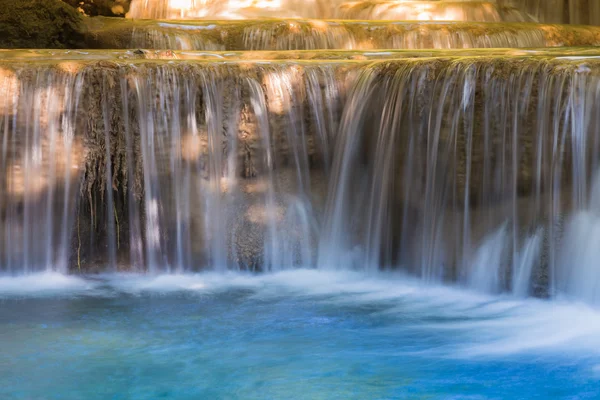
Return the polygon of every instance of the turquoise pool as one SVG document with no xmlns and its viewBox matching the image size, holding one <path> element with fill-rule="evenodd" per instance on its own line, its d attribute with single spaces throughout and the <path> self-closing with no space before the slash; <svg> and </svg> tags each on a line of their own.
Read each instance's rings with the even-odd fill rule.
<svg viewBox="0 0 600 400">
<path fill-rule="evenodd" d="M 400 275 L 365 275 L 356 273 L 303 270 L 264 275 L 247 275 L 238 273 L 161 276 L 110 275 L 82 278 L 48 275 L 0 279 L 0 399 L 88 400 L 163 399 L 600 399 L 600 313 L 581 304 L 484 296 L 454 288 L 425 286 Z"/>
</svg>

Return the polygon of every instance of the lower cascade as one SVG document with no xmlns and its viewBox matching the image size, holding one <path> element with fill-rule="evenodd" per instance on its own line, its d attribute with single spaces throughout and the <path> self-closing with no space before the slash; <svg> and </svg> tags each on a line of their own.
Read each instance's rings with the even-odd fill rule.
<svg viewBox="0 0 600 400">
<path fill-rule="evenodd" d="M 13 274 L 46 270 L 69 271 L 145 270 L 152 272 L 174 272 L 215 269 L 277 270 L 302 267 L 405 270 L 429 282 L 453 282 L 486 292 L 512 292 L 518 295 L 570 295 L 596 304 L 600 275 L 594 270 L 597 190 L 593 184 L 598 166 L 599 126 L 596 120 L 600 67 L 594 55 L 576 57 L 549 51 L 527 56 L 483 52 L 454 57 L 415 57 L 354 61 L 291 61 L 206 63 L 205 58 L 180 60 L 171 57 L 94 60 L 93 54 L 54 61 L 41 54 L 22 62 L 3 62 L 0 131 L 3 159 L 1 268 Z"/>
</svg>

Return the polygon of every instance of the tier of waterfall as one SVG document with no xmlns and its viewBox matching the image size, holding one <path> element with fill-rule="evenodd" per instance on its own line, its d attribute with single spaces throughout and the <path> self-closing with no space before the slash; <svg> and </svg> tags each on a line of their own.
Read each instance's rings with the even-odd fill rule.
<svg viewBox="0 0 600 400">
<path fill-rule="evenodd" d="M 600 3 L 594 0 L 453 0 L 282 0 L 138 0 L 133 3 L 128 17 L 140 19 L 247 19 L 260 17 L 295 18 L 334 18 L 379 20 L 452 21 L 520 22 L 535 21 L 546 23 L 564 23 L 600 25 Z"/>
<path fill-rule="evenodd" d="M 452 282 L 480 291 L 519 295 L 565 295 L 600 304 L 600 271 L 595 265 L 598 254 L 600 178 L 600 50 L 600 27 L 505 22 L 532 20 L 515 2 L 445 1 L 314 2 L 311 8 L 303 1 L 234 2 L 137 0 L 132 3 L 131 16 L 190 20 L 89 20 L 89 39 L 95 46 L 122 50 L 48 51 L 0 51 L 0 187 L 0 270 L 14 274 L 39 271 L 82 272 L 121 270 L 161 273 L 195 271 L 208 268 L 268 271 L 305 267 L 329 269 L 399 269 L 430 282 Z M 347 20 L 265 19 L 268 15 L 305 17 L 342 16 Z M 355 19 L 398 18 L 422 21 L 360 21 Z M 261 18 L 241 21 L 230 20 L 254 14 Z M 229 20 L 200 21 L 209 15 Z"/>
<path fill-rule="evenodd" d="M 69 255 L 72 267 L 91 262 L 110 268 L 137 267 L 159 272 L 217 268 L 277 269 L 313 265 L 325 268 L 373 268 L 399 266 L 432 281 L 455 280 L 482 290 L 529 292 L 530 282 L 541 285 L 569 269 L 560 244 L 548 247 L 547 242 L 560 240 L 564 216 L 588 212 L 591 194 L 588 189 L 596 166 L 600 140 L 594 105 L 598 102 L 600 65 L 593 56 L 580 58 L 549 51 L 534 56 L 486 55 L 394 58 L 378 61 L 309 60 L 259 62 L 143 59 L 91 61 L 46 60 L 2 64 L 3 78 L 2 138 L 5 167 L 3 263 L 7 269 L 66 269 Z"/>
<path fill-rule="evenodd" d="M 403 1 L 385 0 L 361 0 L 357 1 L 335 0 L 232 0 L 225 1 L 217 0 L 141 0 L 133 3 L 129 15 L 132 18 L 178 19 L 246 19 L 261 16 L 272 16 L 280 18 L 327 18 L 395 20 L 486 21 L 490 22 L 499 21 L 520 22 L 533 20 L 530 15 L 509 4 L 498 5 L 495 0 L 488 1 L 424 0 Z"/>
<path fill-rule="evenodd" d="M 516 24 L 460 22 L 397 22 L 375 21 L 366 24 L 360 21 L 286 20 L 273 20 L 264 19 L 245 21 L 156 21 L 152 20 L 136 21 L 97 20 L 91 27 L 95 47 L 111 49 L 120 48 L 227 51 L 290 50 L 311 50 L 320 49 L 343 50 L 409 49 L 517 48 L 533 48 L 591 46 L 600 45 L 600 30 L 596 27 L 521 23 Z"/>
</svg>

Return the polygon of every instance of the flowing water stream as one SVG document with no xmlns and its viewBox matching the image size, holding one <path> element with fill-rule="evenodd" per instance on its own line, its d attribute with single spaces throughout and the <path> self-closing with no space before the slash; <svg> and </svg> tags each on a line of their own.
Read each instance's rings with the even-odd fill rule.
<svg viewBox="0 0 600 400">
<path fill-rule="evenodd" d="M 598 398 L 600 394 L 600 310 L 600 50 L 600 27 L 531 23 L 544 12 L 527 2 L 433 1 L 307 2 L 285 1 L 134 1 L 130 11 L 134 20 L 89 19 L 89 43 L 112 50 L 0 50 L 0 345 L 0 399 L 290 398 L 473 398 Z"/>
<path fill-rule="evenodd" d="M 355 60 L 318 59 L 319 52 L 297 61 L 219 61 L 219 52 L 181 60 L 171 55 L 121 61 L 125 53 L 97 62 L 92 54 L 49 60 L 41 53 L 23 64 L 11 60 L 3 63 L 4 89 L 12 95 L 3 99 L 2 138 L 7 187 L 4 197 L 3 269 L 12 273 L 89 268 L 181 272 L 208 268 L 274 270 L 302 267 L 357 269 L 400 268 L 431 282 L 456 282 L 486 292 L 555 295 L 564 292 L 590 299 L 596 295 L 567 289 L 566 279 L 598 280 L 593 268 L 586 274 L 576 274 L 562 255 L 575 230 L 571 216 L 593 211 L 599 140 L 595 106 L 598 101 L 599 65 L 593 53 L 578 57 L 558 50 L 519 55 L 501 51 L 429 54 L 389 53 L 389 59 L 371 61 L 365 56 Z"/>
</svg>

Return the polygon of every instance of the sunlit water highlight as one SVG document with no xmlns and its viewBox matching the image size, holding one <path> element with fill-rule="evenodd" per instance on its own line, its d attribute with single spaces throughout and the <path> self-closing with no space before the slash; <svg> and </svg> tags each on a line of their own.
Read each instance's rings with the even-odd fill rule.
<svg viewBox="0 0 600 400">
<path fill-rule="evenodd" d="M 492 297 L 441 286 L 428 286 L 396 274 L 375 274 L 300 270 L 270 274 L 208 273 L 193 275 L 102 275 L 83 278 L 48 275 L 0 279 L 0 399 L 285 399 L 292 393 L 295 399 L 400 399 L 404 398 L 465 399 L 506 398 L 510 399 L 597 398 L 600 394 L 600 312 L 583 305 L 564 301 L 522 300 L 511 297 Z"/>
</svg>

